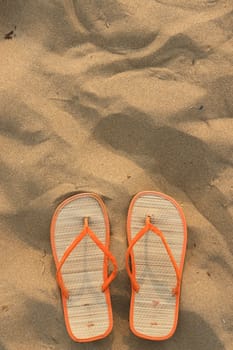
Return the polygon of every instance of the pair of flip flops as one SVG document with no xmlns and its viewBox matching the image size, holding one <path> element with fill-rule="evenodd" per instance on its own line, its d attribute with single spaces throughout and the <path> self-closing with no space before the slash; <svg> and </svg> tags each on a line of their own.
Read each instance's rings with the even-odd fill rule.
<svg viewBox="0 0 233 350">
<path fill-rule="evenodd" d="M 106 337 L 111 332 L 113 324 L 109 285 L 117 275 L 117 261 L 109 250 L 110 238 L 110 229 L 107 211 L 102 199 L 94 193 L 84 193 L 72 196 L 61 203 L 56 210 L 53 216 L 51 226 L 51 245 L 57 271 L 57 279 L 61 292 L 65 321 L 68 333 L 73 340 L 79 342 L 88 342 Z M 127 224 L 128 246 L 126 257 L 126 267 L 131 283 L 130 327 L 133 333 L 142 338 L 154 340 L 165 340 L 173 335 L 177 325 L 182 272 L 184 263 L 187 235 L 185 219 L 182 211 L 178 204 L 171 198 L 161 193 L 150 191 L 137 193 L 131 201 L 128 213 Z M 109 261 L 113 266 L 112 273 L 108 273 Z"/>
</svg>

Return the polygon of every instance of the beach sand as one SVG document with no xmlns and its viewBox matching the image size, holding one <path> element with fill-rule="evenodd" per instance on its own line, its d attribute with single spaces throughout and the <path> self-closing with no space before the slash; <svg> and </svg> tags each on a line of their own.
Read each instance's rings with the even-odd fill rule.
<svg viewBox="0 0 233 350">
<path fill-rule="evenodd" d="M 233 169 L 233 5 L 231 0 L 150 0 L 48 1 L 0 1 L 0 145 L 1 149 L 0 168 L 0 245 L 1 286 L 0 315 L 0 350 L 78 349 L 123 350 L 161 349 L 166 350 L 233 350 L 233 223 Z M 111 250 L 118 260 L 119 272 L 111 287 L 114 321 L 113 332 L 106 339 L 89 344 L 74 343 L 69 337 L 65 328 L 59 290 L 55 280 L 55 268 L 50 246 L 49 227 L 52 215 L 57 205 L 69 195 L 84 191 L 94 191 L 102 196 L 107 206 L 111 222 Z M 128 206 L 133 194 L 143 190 L 156 190 L 174 197 L 183 208 L 188 224 L 188 243 L 182 290 L 179 325 L 174 336 L 166 342 L 152 342 L 137 338 L 130 331 L 128 325 L 130 285 L 125 269 L 126 231 L 125 227 Z M 8 38 L 3 37 L 12 30 Z"/>
</svg>

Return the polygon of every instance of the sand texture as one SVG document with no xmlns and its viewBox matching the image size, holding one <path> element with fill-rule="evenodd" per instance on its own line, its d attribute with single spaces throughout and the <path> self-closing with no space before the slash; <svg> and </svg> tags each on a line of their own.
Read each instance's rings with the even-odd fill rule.
<svg viewBox="0 0 233 350">
<path fill-rule="evenodd" d="M 233 340 L 233 158 L 233 0 L 38 0 L 0 0 L 0 245 L 0 350 L 41 350 L 45 349 L 68 350 L 233 350 Z M 111 250 L 118 260 L 119 272 L 111 287 L 114 321 L 114 330 L 108 338 L 91 344 L 77 344 L 70 339 L 65 328 L 59 292 L 55 279 L 55 268 L 50 246 L 49 227 L 52 215 L 57 205 L 70 194 L 91 190 L 101 195 L 107 206 L 111 222 Z M 126 230 L 127 209 L 133 194 L 143 190 L 153 190 L 163 192 L 175 198 L 184 210 L 188 225 L 188 245 L 184 272 L 179 324 L 175 335 L 168 341 L 156 343 L 138 338 L 131 333 L 128 326 L 130 284 L 125 270 Z"/>
</svg>

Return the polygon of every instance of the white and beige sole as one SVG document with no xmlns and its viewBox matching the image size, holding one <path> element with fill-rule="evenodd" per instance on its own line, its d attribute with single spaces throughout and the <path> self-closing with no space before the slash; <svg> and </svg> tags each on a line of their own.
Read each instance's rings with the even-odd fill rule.
<svg viewBox="0 0 233 350">
<path fill-rule="evenodd" d="M 132 291 L 130 311 L 130 327 L 133 333 L 140 337 L 153 340 L 164 340 L 172 336 L 175 331 L 177 325 L 179 306 L 179 294 L 176 296 L 172 295 L 172 289 L 176 286 L 177 280 L 175 271 L 167 252 L 159 236 L 149 231 L 135 244 L 131 258 L 131 263 L 136 273 L 136 280 L 140 287 L 139 292 Z M 137 194 L 131 202 L 128 214 L 127 224 L 128 244 L 145 225 L 145 218 L 150 215 L 152 224 L 160 230 L 163 234 L 181 273 L 183 268 L 186 246 L 187 235 L 186 226 L 184 215 L 181 209 L 173 199 L 161 193 L 150 191 L 146 191 Z"/>
<path fill-rule="evenodd" d="M 111 332 L 112 326 L 112 312 L 109 288 L 103 293 L 101 289 L 104 279 L 107 274 L 107 264 L 103 253 L 87 234 L 74 249 L 63 266 L 61 271 L 63 281 L 69 293 L 69 297 L 67 300 L 62 294 L 62 299 L 66 326 L 69 334 L 74 341 L 85 342 L 103 338 Z M 95 194 L 91 193 L 85 193 L 72 196 L 60 204 L 53 216 L 51 227 L 51 242 L 54 259 L 57 267 L 66 250 L 83 229 L 84 222 L 84 218 L 88 217 L 90 227 L 100 241 L 108 248 L 109 246 L 109 222 L 107 212 L 104 204 L 100 198 Z"/>
</svg>

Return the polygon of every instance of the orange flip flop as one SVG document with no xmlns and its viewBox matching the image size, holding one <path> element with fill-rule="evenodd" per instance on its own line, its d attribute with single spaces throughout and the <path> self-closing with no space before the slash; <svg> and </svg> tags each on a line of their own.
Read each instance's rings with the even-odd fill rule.
<svg viewBox="0 0 233 350">
<path fill-rule="evenodd" d="M 182 210 L 175 200 L 164 194 L 152 191 L 145 191 L 137 194 L 132 200 L 129 207 L 127 222 L 128 247 L 126 255 L 126 268 L 131 281 L 132 292 L 130 310 L 130 327 L 133 333 L 142 338 L 153 340 L 164 340 L 170 338 L 174 333 L 177 327 L 182 274 L 186 249 L 187 235 L 186 222 Z M 131 269 L 129 265 L 129 258 L 131 262 Z"/>
<path fill-rule="evenodd" d="M 92 341 L 106 337 L 111 332 L 113 323 L 112 316 L 112 311 L 109 287 L 117 272 L 117 264 L 115 259 L 109 250 L 110 233 L 109 222 L 106 208 L 100 197 L 92 193 L 84 193 L 72 196 L 61 203 L 56 210 L 53 216 L 51 226 L 51 239 L 52 251 L 57 270 L 57 282 L 60 287 L 66 326 L 68 333 L 73 340 L 79 342 L 87 342 Z M 109 259 L 112 263 L 114 268 L 112 273 L 108 276 L 108 265 Z"/>
</svg>

